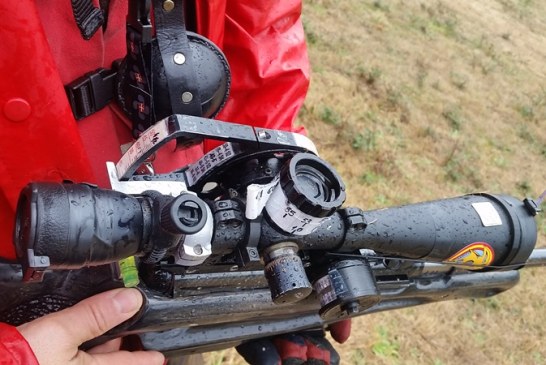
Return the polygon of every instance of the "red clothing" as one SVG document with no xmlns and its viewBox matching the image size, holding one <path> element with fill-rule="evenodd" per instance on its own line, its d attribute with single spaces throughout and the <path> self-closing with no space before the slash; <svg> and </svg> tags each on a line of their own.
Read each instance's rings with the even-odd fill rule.
<svg viewBox="0 0 546 365">
<path fill-rule="evenodd" d="M 14 327 L 1 323 L 0 324 L 0 365 L 39 365 L 33 353 L 25 339 L 22 336 Z"/>
<path fill-rule="evenodd" d="M 75 121 L 69 108 L 63 86 L 84 74 L 100 67 L 110 68 L 111 62 L 125 55 L 125 20 L 127 9 L 127 0 L 111 0 L 106 32 L 101 29 L 87 42 L 82 38 L 74 20 L 70 1 L 43 1 L 21 0 L 17 2 L 0 2 L 0 38 L 3 44 L 0 54 L 0 223 L 0 256 L 10 259 L 16 258 L 11 238 L 17 197 L 22 187 L 31 181 L 55 181 L 68 180 L 95 182 L 102 186 L 108 186 L 104 161 L 117 161 L 120 156 L 120 145 L 131 141 L 130 127 L 121 120 L 112 107 L 108 107 L 79 122 Z M 290 130 L 307 91 L 309 71 L 301 18 L 301 0 L 276 2 L 264 0 L 212 0 L 197 2 L 197 30 L 224 50 L 232 71 L 231 97 L 217 119 L 272 128 Z M 0 363 L 16 363 L 33 364 L 33 355 L 26 342 L 11 329 L 3 325 L 0 329 Z M 186 165 L 203 154 L 200 145 L 188 151 L 174 151 L 173 147 L 165 146 L 153 164 L 156 171 L 161 172 Z"/>
</svg>

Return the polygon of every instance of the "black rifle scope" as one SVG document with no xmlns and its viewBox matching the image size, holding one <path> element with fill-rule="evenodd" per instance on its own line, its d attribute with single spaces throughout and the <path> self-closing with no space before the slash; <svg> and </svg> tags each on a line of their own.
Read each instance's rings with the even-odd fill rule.
<svg viewBox="0 0 546 365">
<path fill-rule="evenodd" d="M 293 252 L 290 257 L 297 255 L 297 249 L 352 252 L 367 248 L 384 255 L 446 262 L 475 269 L 485 269 L 499 266 L 524 265 L 537 241 L 537 227 L 532 213 L 525 203 L 511 197 L 485 194 L 474 194 L 460 197 L 364 212 L 354 215 L 335 213 L 321 223 L 310 233 L 301 236 L 294 232 L 282 232 L 275 228 L 262 227 L 261 243 L 272 260 L 286 257 L 284 253 L 290 246 Z M 128 195 L 116 191 L 100 189 L 84 184 L 31 183 L 22 191 L 18 205 L 14 241 L 19 259 L 32 271 L 50 269 L 72 269 L 114 262 L 133 255 L 146 256 L 158 249 L 167 250 L 175 247 L 185 235 L 195 233 L 206 219 L 205 203 L 194 195 L 186 193 L 174 198 L 156 194 Z M 293 246 L 282 244 L 277 242 L 293 242 Z M 279 294 L 280 301 L 290 296 Z M 213 238 L 212 251 L 214 255 L 215 242 Z"/>
</svg>

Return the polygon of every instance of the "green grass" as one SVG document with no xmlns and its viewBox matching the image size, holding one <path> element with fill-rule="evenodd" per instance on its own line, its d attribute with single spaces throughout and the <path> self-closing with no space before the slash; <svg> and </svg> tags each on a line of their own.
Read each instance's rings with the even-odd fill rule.
<svg viewBox="0 0 546 365">
<path fill-rule="evenodd" d="M 445 108 L 442 113 L 442 116 L 448 121 L 449 125 L 452 129 L 457 131 L 461 130 L 464 123 L 464 119 L 462 113 L 462 112 L 459 106 L 452 106 Z"/>
<path fill-rule="evenodd" d="M 339 114 L 333 109 L 327 106 L 324 106 L 321 111 L 320 114 L 320 119 L 325 123 L 332 125 L 337 125 L 341 122 L 341 118 Z"/>
<path fill-rule="evenodd" d="M 372 352 L 377 356 L 390 359 L 399 359 L 399 349 L 400 347 L 396 340 L 388 331 L 385 327 L 381 326 L 375 329 L 377 339 L 372 345 Z"/>
</svg>

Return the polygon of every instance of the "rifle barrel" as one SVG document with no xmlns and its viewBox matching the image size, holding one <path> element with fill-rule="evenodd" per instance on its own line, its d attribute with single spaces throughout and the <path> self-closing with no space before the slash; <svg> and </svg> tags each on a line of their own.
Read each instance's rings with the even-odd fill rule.
<svg viewBox="0 0 546 365">
<path fill-rule="evenodd" d="M 546 266 L 546 248 L 541 248 L 543 249 L 534 249 L 531 254 L 526 263 L 526 265 L 533 266 Z"/>
</svg>

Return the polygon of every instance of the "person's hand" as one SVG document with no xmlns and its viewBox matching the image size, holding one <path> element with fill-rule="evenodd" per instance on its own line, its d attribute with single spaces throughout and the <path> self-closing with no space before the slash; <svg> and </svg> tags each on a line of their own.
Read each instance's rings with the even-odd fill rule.
<svg viewBox="0 0 546 365">
<path fill-rule="evenodd" d="M 78 349 L 80 345 L 87 341 L 97 337 L 136 314 L 142 305 L 143 298 L 137 289 L 117 289 L 96 295 L 84 300 L 70 308 L 40 318 L 17 327 L 19 331 L 27 341 L 32 349 L 40 365 L 92 365 L 121 365 L 125 364 L 136 365 L 163 365 L 164 357 L 161 353 L 152 351 L 139 351 L 135 352 L 119 351 L 120 340 L 111 341 L 96 347 L 86 352 Z"/>
<path fill-rule="evenodd" d="M 323 331 L 311 331 L 307 332 L 278 336 L 266 339 L 262 339 L 241 344 L 236 348 L 240 355 L 251 365 L 311 365 L 338 365 L 340 362 L 340 357 L 334 348 L 324 336 Z M 332 324 L 328 328 L 332 337 L 337 342 L 342 343 L 346 341 L 350 335 L 351 325 L 350 320 L 345 320 Z"/>
</svg>

